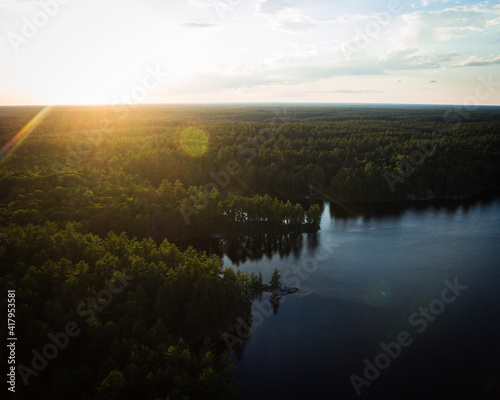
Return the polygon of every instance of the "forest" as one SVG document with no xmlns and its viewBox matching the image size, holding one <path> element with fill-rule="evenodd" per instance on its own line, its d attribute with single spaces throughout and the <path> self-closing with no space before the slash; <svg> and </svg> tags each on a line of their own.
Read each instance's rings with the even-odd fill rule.
<svg viewBox="0 0 500 400">
<path fill-rule="evenodd" d="M 70 223 L 62 230 L 53 221 L 42 225 L 12 225 L 3 230 L 1 250 L 2 276 L 2 290 L 16 288 L 17 367 L 19 371 L 16 398 L 85 399 L 155 398 L 186 399 L 222 399 L 235 398 L 234 365 L 231 356 L 218 345 L 217 338 L 241 314 L 248 314 L 257 277 L 222 266 L 219 257 L 200 254 L 191 248 L 182 253 L 166 240 L 158 246 L 152 239 L 131 239 L 125 234 L 108 233 L 104 239 L 83 231 L 80 223 Z M 69 323 L 75 335 L 62 340 Z M 60 342 L 59 350 L 49 350 Z"/>
<path fill-rule="evenodd" d="M 175 242 L 196 238 L 223 238 L 228 244 L 235 235 L 251 235 L 253 242 L 268 234 L 283 233 L 294 239 L 302 232 L 315 232 L 320 228 L 322 208 L 314 199 L 323 199 L 338 205 L 344 202 L 383 202 L 473 195 L 500 190 L 500 113 L 498 107 L 481 107 L 473 112 L 452 107 L 293 105 L 185 105 L 21 107 L 0 107 L 0 239 L 1 289 L 16 291 L 18 398 L 89 399 L 117 399 L 126 396 L 149 399 L 237 399 L 234 361 L 221 340 L 221 333 L 234 324 L 238 316 L 248 315 L 260 278 L 240 271 L 235 266 L 223 265 L 220 258 L 188 248 L 181 251 Z M 70 322 L 73 334 L 53 358 L 34 367 L 33 358 L 43 357 L 47 345 L 64 336 Z M 279 244 L 286 251 L 293 251 L 294 244 Z"/>
</svg>

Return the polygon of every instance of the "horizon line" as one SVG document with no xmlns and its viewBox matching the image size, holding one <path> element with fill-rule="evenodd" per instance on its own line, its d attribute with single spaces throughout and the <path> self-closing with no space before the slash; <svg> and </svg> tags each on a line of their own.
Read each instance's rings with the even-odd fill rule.
<svg viewBox="0 0 500 400">
<path fill-rule="evenodd" d="M 305 102 L 286 102 L 272 101 L 268 102 L 246 101 L 234 101 L 230 102 L 165 102 L 143 103 L 120 103 L 116 104 L 106 103 L 83 103 L 61 104 L 0 104 L 0 108 L 18 107 L 19 108 L 24 107 L 28 108 L 37 107 L 41 108 L 46 107 L 107 107 L 111 106 L 118 107 L 128 106 L 133 108 L 137 107 L 152 106 L 222 106 L 245 105 L 308 105 L 326 105 L 349 106 L 410 106 L 459 107 L 473 107 L 470 105 L 466 105 L 458 103 L 381 103 L 374 102 L 370 103 L 354 102 L 329 102 L 321 101 L 315 102 L 311 101 Z M 500 104 L 482 104 L 480 105 L 474 105 L 474 107 L 500 107 Z"/>
</svg>

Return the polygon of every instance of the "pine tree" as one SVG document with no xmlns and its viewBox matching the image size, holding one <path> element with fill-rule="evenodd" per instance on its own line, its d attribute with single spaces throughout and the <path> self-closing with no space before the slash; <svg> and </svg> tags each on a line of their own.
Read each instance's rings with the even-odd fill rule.
<svg viewBox="0 0 500 400">
<path fill-rule="evenodd" d="M 276 268 L 275 268 L 270 282 L 270 286 L 272 290 L 279 289 L 281 286 L 281 276 L 278 269 Z"/>
<path fill-rule="evenodd" d="M 263 272 L 259 271 L 258 278 L 258 282 L 259 288 L 262 288 L 263 284 L 263 278 L 262 273 Z"/>
</svg>

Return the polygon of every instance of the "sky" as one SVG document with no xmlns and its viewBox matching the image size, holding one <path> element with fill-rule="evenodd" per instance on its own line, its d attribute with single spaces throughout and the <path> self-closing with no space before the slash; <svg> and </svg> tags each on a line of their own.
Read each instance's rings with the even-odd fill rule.
<svg viewBox="0 0 500 400">
<path fill-rule="evenodd" d="M 134 0 L 0 0 L 0 105 L 156 103 L 299 102 L 500 105 L 500 1 L 414 0 Z"/>
</svg>

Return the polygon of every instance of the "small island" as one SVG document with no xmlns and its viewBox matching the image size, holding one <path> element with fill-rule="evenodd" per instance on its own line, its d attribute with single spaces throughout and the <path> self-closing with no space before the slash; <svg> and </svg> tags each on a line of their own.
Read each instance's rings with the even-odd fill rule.
<svg viewBox="0 0 500 400">
<path fill-rule="evenodd" d="M 271 286 L 267 284 L 264 284 L 263 287 L 262 291 L 269 292 L 276 295 L 282 296 L 284 295 L 296 293 L 299 289 L 295 287 L 281 286 L 283 287 L 275 288 L 271 288 Z"/>
<path fill-rule="evenodd" d="M 262 284 L 262 273 L 260 273 L 257 279 L 258 283 L 255 287 L 257 293 L 270 292 L 272 296 L 280 298 L 280 297 L 285 295 L 290 294 L 296 293 L 299 289 L 295 287 L 289 287 L 285 285 L 282 285 L 281 276 L 278 269 L 275 268 L 269 284 Z"/>
</svg>

